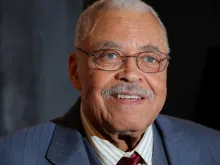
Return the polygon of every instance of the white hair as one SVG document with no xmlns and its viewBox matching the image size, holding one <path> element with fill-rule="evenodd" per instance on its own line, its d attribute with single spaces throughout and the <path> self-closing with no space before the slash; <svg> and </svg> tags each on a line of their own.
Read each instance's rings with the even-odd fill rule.
<svg viewBox="0 0 220 165">
<path fill-rule="evenodd" d="M 76 47 L 82 43 L 87 36 L 90 28 L 91 28 L 93 19 L 98 11 L 105 10 L 117 10 L 134 11 L 146 13 L 150 13 L 154 16 L 161 26 L 164 32 L 165 42 L 166 40 L 166 46 L 169 53 L 169 47 L 168 43 L 167 32 L 164 25 L 163 24 L 158 15 L 153 8 L 144 2 L 140 0 L 98 0 L 90 6 L 85 10 L 83 12 L 80 16 L 77 23 L 76 28 L 75 41 L 75 45 Z"/>
</svg>

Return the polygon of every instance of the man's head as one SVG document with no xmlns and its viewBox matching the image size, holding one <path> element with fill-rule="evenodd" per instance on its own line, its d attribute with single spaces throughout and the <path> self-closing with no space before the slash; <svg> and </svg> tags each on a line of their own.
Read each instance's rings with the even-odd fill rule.
<svg viewBox="0 0 220 165">
<path fill-rule="evenodd" d="M 166 54 L 168 54 L 169 50 L 165 28 L 152 8 L 139 0 L 100 0 L 95 3 L 84 11 L 77 22 L 75 45 L 78 49 L 69 59 L 69 71 L 72 83 L 79 90 L 81 95 L 83 112 L 92 124 L 101 128 L 106 132 L 116 133 L 125 132 L 128 134 L 134 134 L 137 132 L 143 132 L 154 120 L 162 108 L 165 102 L 166 96 L 167 63 L 168 63 Z M 92 54 L 92 56 L 87 55 Z"/>
</svg>

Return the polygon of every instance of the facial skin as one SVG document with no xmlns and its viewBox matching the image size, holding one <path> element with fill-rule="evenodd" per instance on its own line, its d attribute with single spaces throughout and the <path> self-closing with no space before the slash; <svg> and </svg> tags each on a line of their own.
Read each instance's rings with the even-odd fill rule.
<svg viewBox="0 0 220 165">
<path fill-rule="evenodd" d="M 167 89 L 166 90 L 167 68 L 161 72 L 157 73 L 145 73 L 138 68 L 134 58 L 128 58 L 124 67 L 116 71 L 103 71 L 96 68 L 91 58 L 79 51 L 78 51 L 69 58 L 69 71 L 71 80 L 75 88 L 80 90 L 83 111 L 86 117 L 99 132 L 114 145 L 124 151 L 128 151 L 133 149 L 137 145 L 148 126 L 151 125 L 161 110 L 165 102 Z M 143 51 L 144 46 L 149 45 L 157 47 L 160 51 L 165 53 L 168 51 L 166 47 L 163 31 L 156 19 L 150 14 L 146 13 L 119 11 L 105 11 L 98 13 L 88 36 L 79 47 L 85 51 L 90 52 L 102 48 L 115 48 L 122 51 L 127 55 L 132 55 Z M 138 101 L 132 101 L 125 98 L 123 102 L 111 96 L 103 96 L 101 93 L 103 89 L 107 89 L 118 84 L 132 84 L 152 92 L 155 95 L 153 99 L 146 98 Z"/>
</svg>

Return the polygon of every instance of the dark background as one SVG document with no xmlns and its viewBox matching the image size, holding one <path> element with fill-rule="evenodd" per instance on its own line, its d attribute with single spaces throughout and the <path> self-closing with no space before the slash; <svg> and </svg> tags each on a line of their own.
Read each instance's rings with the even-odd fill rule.
<svg viewBox="0 0 220 165">
<path fill-rule="evenodd" d="M 74 89 L 70 83 L 67 70 L 67 61 L 69 53 L 74 51 L 74 35 L 76 22 L 81 11 L 88 5 L 92 3 L 92 0 L 19 0 L 0 0 L 0 126 L 0 135 L 6 135 L 23 128 L 46 121 L 59 116 L 66 112 L 80 94 Z M 145 1 L 150 4 L 158 13 L 168 32 L 168 37 L 171 50 L 171 55 L 172 59 L 168 69 L 168 96 L 162 113 L 181 118 L 191 120 L 216 129 L 220 129 L 220 120 L 217 114 L 219 110 L 218 104 L 219 94 L 219 71 L 220 33 L 220 1 L 214 0 L 205 1 L 193 0 L 149 0 Z"/>
</svg>

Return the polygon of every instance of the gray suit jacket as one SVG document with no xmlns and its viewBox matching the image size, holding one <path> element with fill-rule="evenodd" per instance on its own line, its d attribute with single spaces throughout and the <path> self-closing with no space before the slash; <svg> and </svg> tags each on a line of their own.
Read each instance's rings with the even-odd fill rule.
<svg viewBox="0 0 220 165">
<path fill-rule="evenodd" d="M 49 122 L 34 126 L 17 132 L 12 135 L 0 138 L 0 165 L 49 165 L 53 164 L 58 165 L 102 165 L 98 157 L 89 143 L 85 135 L 80 119 L 79 111 L 80 100 L 78 100 L 74 106 L 62 117 L 56 119 Z M 220 133 L 214 130 L 197 124 L 192 122 L 160 114 L 153 124 L 154 144 L 153 165 L 220 165 Z"/>
</svg>

